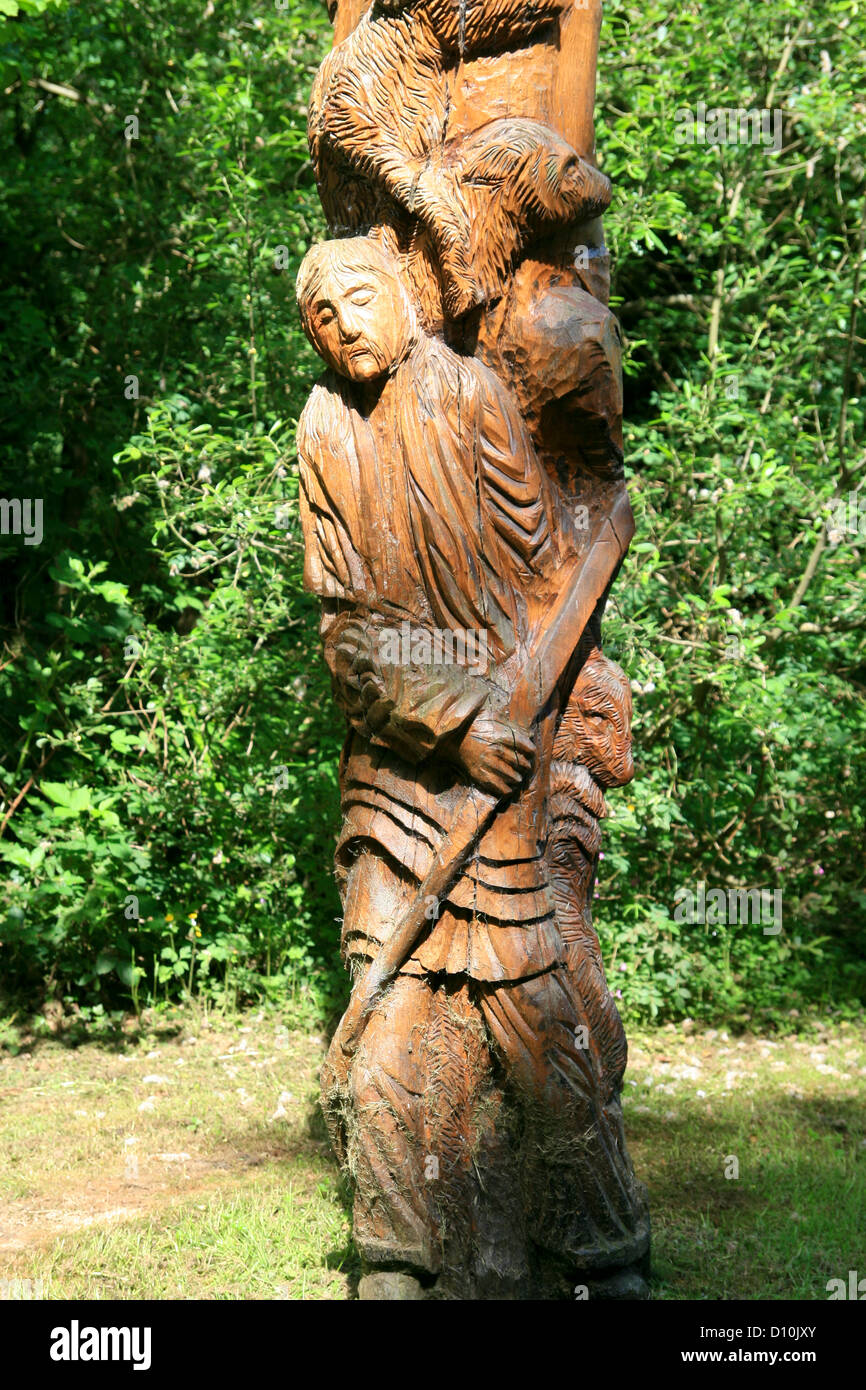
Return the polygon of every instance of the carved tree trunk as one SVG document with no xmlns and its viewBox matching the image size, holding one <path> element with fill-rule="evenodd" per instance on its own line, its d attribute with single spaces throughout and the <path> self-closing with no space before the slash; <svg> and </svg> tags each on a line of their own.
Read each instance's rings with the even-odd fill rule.
<svg viewBox="0 0 866 1390">
<path fill-rule="evenodd" d="M 626 1041 L 606 980 L 590 913 L 606 790 L 631 779 L 630 692 L 624 673 L 602 654 L 601 613 L 634 528 L 622 474 L 620 335 L 607 305 L 609 276 L 600 217 L 611 197 L 609 182 L 594 164 L 593 111 L 601 3 L 560 0 L 382 0 L 371 7 L 344 0 L 335 11 L 335 46 L 317 75 L 310 106 L 310 149 L 333 239 L 311 249 L 299 273 L 298 299 L 305 330 L 329 367 L 309 399 L 298 428 L 307 586 L 321 598 L 323 648 L 348 728 L 341 773 L 344 818 L 335 861 L 344 902 L 342 945 L 354 990 L 323 1069 L 323 1105 L 337 1153 L 353 1179 L 355 1239 L 365 1267 L 361 1297 L 506 1298 L 643 1297 L 649 1236 L 646 1196 L 625 1150 L 620 1103 Z"/>
</svg>

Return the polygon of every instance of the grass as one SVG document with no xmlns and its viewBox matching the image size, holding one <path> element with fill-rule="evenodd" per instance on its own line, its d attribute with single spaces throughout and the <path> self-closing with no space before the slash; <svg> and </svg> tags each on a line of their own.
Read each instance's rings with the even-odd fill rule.
<svg viewBox="0 0 866 1390">
<path fill-rule="evenodd" d="M 732 1039 L 712 1032 L 689 1039 L 666 1032 L 640 1036 L 633 1049 L 625 1111 L 627 1131 L 637 1170 L 649 1184 L 654 1222 L 655 1297 L 671 1299 L 826 1299 L 826 1282 L 864 1263 L 863 1231 L 866 1214 L 866 1036 L 863 1029 L 843 1025 L 808 1039 Z"/>
<path fill-rule="evenodd" d="M 287 1028 L 265 1013 L 224 1020 L 189 1010 L 154 1020 L 140 1032 L 72 1047 L 57 1039 L 0 1060 L 0 1280 L 41 1280 L 45 1298 L 292 1299 L 343 1300 L 354 1297 L 358 1273 L 342 1181 L 331 1158 L 316 1105 L 318 1065 L 325 1045 L 322 1036 Z M 688 1028 L 633 1031 L 625 1100 L 627 1132 L 635 1166 L 650 1188 L 654 1225 L 654 1297 L 658 1299 L 827 1299 L 826 1282 L 864 1264 L 862 1233 L 866 1211 L 866 1027 L 843 1023 L 802 1037 L 767 1040 Z"/>
</svg>

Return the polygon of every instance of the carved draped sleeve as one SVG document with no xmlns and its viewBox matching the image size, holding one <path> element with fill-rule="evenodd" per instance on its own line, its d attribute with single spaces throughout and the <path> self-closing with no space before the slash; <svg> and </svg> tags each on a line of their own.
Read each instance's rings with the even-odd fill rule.
<svg viewBox="0 0 866 1390">
<path fill-rule="evenodd" d="M 490 371 L 425 338 L 384 386 L 379 399 L 366 416 L 358 408 L 351 383 L 329 374 L 316 386 L 298 425 L 302 517 L 306 545 L 305 584 L 324 601 L 323 640 L 338 698 L 354 730 L 415 763 L 467 727 L 483 706 L 504 707 L 510 670 L 531 636 L 531 589 L 548 574 L 557 557 L 550 487 L 509 397 Z M 408 622 L 413 632 L 470 632 L 494 662 L 492 670 L 464 665 L 387 659 L 386 637 Z"/>
</svg>

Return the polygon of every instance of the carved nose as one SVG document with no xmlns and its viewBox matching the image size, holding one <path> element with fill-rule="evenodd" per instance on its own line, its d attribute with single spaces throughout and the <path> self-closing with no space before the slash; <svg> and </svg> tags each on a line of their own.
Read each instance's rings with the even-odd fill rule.
<svg viewBox="0 0 866 1390">
<path fill-rule="evenodd" d="M 610 180 L 598 168 L 579 158 L 568 167 L 563 183 L 564 194 L 575 206 L 580 208 L 583 215 L 595 215 L 608 207 L 611 200 L 612 192 Z"/>
<path fill-rule="evenodd" d="M 634 775 L 634 763 L 631 749 L 628 749 L 624 754 L 620 764 L 620 777 L 619 786 L 625 785 L 633 779 Z"/>
</svg>

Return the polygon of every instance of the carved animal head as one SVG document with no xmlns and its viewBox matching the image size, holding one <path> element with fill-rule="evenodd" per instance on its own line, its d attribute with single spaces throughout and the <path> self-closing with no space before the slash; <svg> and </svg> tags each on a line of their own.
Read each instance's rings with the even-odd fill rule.
<svg viewBox="0 0 866 1390">
<path fill-rule="evenodd" d="M 594 648 L 581 670 L 556 736 L 553 758 L 583 764 L 602 787 L 622 786 L 632 779 L 634 772 L 631 735 L 632 700 L 628 679 L 620 667 Z"/>
<path fill-rule="evenodd" d="M 611 204 L 611 181 L 598 169 L 581 158 L 571 145 L 549 126 L 529 119 L 506 118 L 492 121 L 459 143 L 450 156 L 469 210 L 472 233 L 471 264 L 489 298 L 500 293 L 516 256 L 538 235 L 597 216 Z"/>
<path fill-rule="evenodd" d="M 417 315 L 402 280 L 400 263 L 380 240 L 367 236 L 326 241 L 313 247 L 302 262 L 297 281 L 297 298 L 304 331 L 324 360 L 340 374 L 356 381 L 371 381 L 394 370 L 407 355 L 420 333 Z"/>
</svg>

